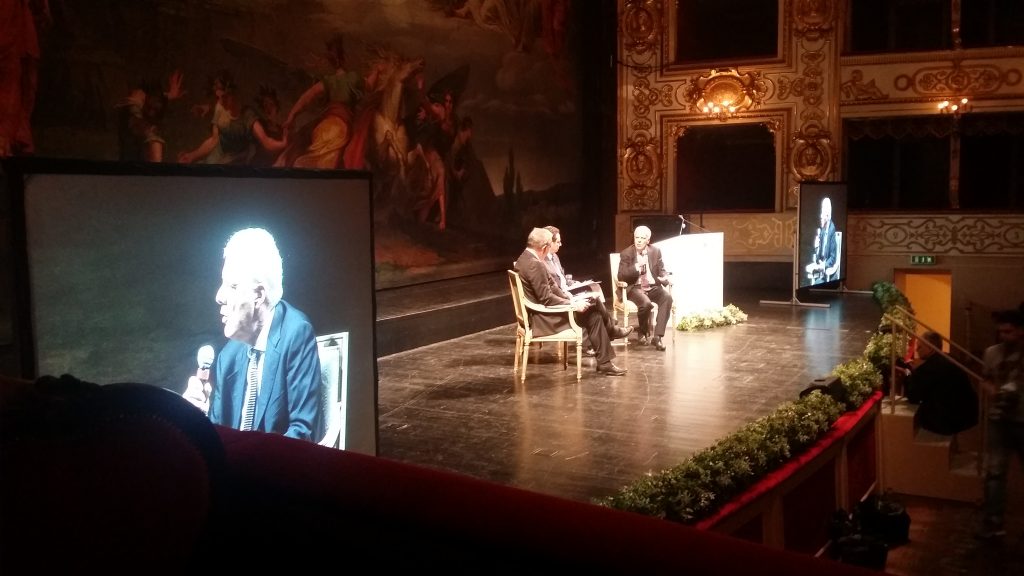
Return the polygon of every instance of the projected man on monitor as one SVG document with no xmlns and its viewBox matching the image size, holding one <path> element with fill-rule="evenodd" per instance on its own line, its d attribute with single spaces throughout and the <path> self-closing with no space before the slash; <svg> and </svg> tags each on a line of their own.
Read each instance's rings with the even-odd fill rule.
<svg viewBox="0 0 1024 576">
<path fill-rule="evenodd" d="M 839 279 L 839 267 L 840 257 L 837 242 L 837 231 L 832 219 L 832 207 L 830 198 L 826 196 L 822 199 L 819 218 L 819 223 L 813 243 L 813 253 L 811 261 L 805 268 L 808 278 L 813 285 Z"/>
<path fill-rule="evenodd" d="M 290 437 L 317 442 L 325 435 L 320 397 L 321 373 L 314 331 L 305 314 L 282 299 L 282 260 L 274 239 L 265 229 L 251 228 L 234 233 L 225 247 L 221 286 L 216 294 L 225 336 L 229 339 L 213 361 L 210 373 L 209 417 L 214 423 L 238 429 L 279 433 Z M 185 396 L 195 398 L 197 394 L 187 390 Z"/>
</svg>

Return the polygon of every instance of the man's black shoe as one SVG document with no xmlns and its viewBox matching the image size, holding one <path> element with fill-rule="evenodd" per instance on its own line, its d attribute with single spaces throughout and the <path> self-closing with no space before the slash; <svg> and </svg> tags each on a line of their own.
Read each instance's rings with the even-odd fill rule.
<svg viewBox="0 0 1024 576">
<path fill-rule="evenodd" d="M 649 338 L 646 334 L 642 333 L 641 333 L 638 338 L 638 343 L 645 346 L 649 344 L 650 342 Z"/>
<path fill-rule="evenodd" d="M 613 340 L 627 337 L 633 330 L 633 326 L 622 328 L 624 327 L 615 327 L 612 332 L 611 337 Z"/>
<path fill-rule="evenodd" d="M 666 347 L 662 341 L 661 337 L 657 336 L 654 336 L 651 341 L 651 344 L 659 351 L 665 351 Z"/>
<path fill-rule="evenodd" d="M 597 367 L 597 372 L 601 374 L 612 376 L 622 376 L 626 374 L 626 370 L 618 367 L 611 362 L 607 362 L 602 364 Z"/>
</svg>

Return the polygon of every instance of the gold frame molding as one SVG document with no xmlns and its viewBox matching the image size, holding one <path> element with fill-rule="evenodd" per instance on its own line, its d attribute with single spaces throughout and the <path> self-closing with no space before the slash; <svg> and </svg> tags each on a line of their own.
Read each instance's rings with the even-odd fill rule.
<svg viewBox="0 0 1024 576">
<path fill-rule="evenodd" d="M 769 91 L 768 82 L 760 72 L 751 72 L 741 73 L 735 68 L 711 69 L 707 74 L 699 76 L 691 81 L 684 90 L 684 99 L 695 111 L 718 119 L 724 122 L 738 113 L 760 107 Z"/>
</svg>

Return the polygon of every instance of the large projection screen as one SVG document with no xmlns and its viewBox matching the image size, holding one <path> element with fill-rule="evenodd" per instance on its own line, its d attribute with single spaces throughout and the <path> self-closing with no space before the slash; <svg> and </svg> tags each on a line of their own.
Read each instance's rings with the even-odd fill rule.
<svg viewBox="0 0 1024 576">
<path fill-rule="evenodd" d="M 30 343 L 34 350 L 35 375 L 69 374 L 96 383 L 141 382 L 183 393 L 188 378 L 197 372 L 197 350 L 207 344 L 219 351 L 227 341 L 215 296 L 220 286 L 224 245 L 233 232 L 250 227 L 265 228 L 274 236 L 283 260 L 283 300 L 308 315 L 316 335 L 347 334 L 344 448 L 370 454 L 377 451 L 377 387 L 371 182 L 368 173 L 254 170 L 246 168 L 30 162 L 5 166 L 5 172 L 23 192 L 25 244 L 31 312 Z"/>
<path fill-rule="evenodd" d="M 825 285 L 837 286 L 846 278 L 847 208 L 847 187 L 845 183 L 804 182 L 800 184 L 798 240 L 798 275 L 800 288 Z M 825 217 L 830 211 L 830 218 Z"/>
</svg>

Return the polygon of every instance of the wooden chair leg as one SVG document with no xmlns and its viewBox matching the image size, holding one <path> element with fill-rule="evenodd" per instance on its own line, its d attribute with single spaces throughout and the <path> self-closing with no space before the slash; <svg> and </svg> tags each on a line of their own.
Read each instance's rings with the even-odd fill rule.
<svg viewBox="0 0 1024 576">
<path fill-rule="evenodd" d="M 522 361 L 521 382 L 525 383 L 528 359 L 529 349 L 529 344 L 524 341 L 524 345 L 522 349 Z"/>
<path fill-rule="evenodd" d="M 514 353 L 514 374 L 518 373 L 519 363 L 519 359 L 521 352 L 523 344 L 523 336 L 517 333 L 516 343 Z"/>
<path fill-rule="evenodd" d="M 581 354 L 582 346 L 582 340 L 577 342 L 576 349 L 576 356 L 577 378 L 578 384 L 581 380 L 582 374 L 582 352 Z"/>
</svg>

